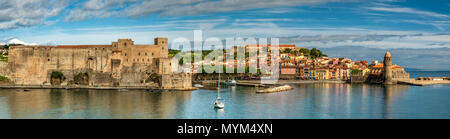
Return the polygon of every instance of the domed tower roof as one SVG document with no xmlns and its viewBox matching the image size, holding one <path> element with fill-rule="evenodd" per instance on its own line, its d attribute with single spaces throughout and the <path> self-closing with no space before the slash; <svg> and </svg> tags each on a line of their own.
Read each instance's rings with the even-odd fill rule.
<svg viewBox="0 0 450 139">
<path fill-rule="evenodd" d="M 387 51 L 385 55 L 385 57 L 391 57 L 391 55 L 389 51 Z"/>
</svg>

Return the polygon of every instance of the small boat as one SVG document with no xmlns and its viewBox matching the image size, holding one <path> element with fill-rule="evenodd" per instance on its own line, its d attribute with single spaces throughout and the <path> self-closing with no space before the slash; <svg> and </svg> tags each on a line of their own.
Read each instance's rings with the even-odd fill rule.
<svg viewBox="0 0 450 139">
<path fill-rule="evenodd" d="M 226 83 L 225 84 L 229 86 L 234 86 L 238 83 L 234 80 L 228 80 L 224 82 Z"/>
<path fill-rule="evenodd" d="M 225 107 L 225 103 L 220 96 L 220 72 L 219 74 L 219 79 L 217 83 L 217 97 L 214 103 L 214 108 L 221 109 L 223 109 Z"/>
<path fill-rule="evenodd" d="M 201 88 L 205 87 L 204 86 L 200 84 L 195 84 L 194 87 Z"/>
<path fill-rule="evenodd" d="M 27 89 L 22 90 L 25 92 L 32 91 L 28 89 Z"/>
<path fill-rule="evenodd" d="M 225 105 L 225 104 L 221 98 L 219 96 L 214 103 L 214 107 L 219 109 L 223 109 Z"/>
</svg>

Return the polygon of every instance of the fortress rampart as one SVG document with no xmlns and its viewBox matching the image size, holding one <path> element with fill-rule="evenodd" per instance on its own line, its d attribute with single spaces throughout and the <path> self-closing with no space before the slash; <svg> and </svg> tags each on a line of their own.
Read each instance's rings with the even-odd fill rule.
<svg viewBox="0 0 450 139">
<path fill-rule="evenodd" d="M 171 67 L 171 61 L 168 57 L 168 38 L 155 38 L 154 45 L 135 45 L 131 39 L 120 39 L 110 45 L 69 45 L 47 46 L 12 46 L 9 50 L 9 59 L 7 64 L 2 72 L 13 84 L 21 86 L 66 86 L 81 85 L 93 87 L 112 87 L 129 86 L 152 87 L 157 87 L 165 89 L 175 89 L 192 88 L 191 79 L 192 75 L 183 73 L 179 74 L 173 74 Z M 64 78 L 59 81 L 55 81 L 51 76 L 52 72 L 63 72 Z"/>
</svg>

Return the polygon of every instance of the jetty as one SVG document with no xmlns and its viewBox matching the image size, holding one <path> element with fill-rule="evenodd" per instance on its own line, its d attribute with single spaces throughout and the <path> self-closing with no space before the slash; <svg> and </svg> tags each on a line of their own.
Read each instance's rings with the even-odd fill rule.
<svg viewBox="0 0 450 139">
<path fill-rule="evenodd" d="M 259 82 L 249 81 L 238 81 L 237 80 L 236 85 L 241 86 L 257 87 L 265 87 L 265 85 L 260 83 L 260 80 Z"/>
<path fill-rule="evenodd" d="M 259 90 L 255 93 L 270 93 L 281 92 L 290 90 L 294 89 L 290 86 L 288 85 L 282 85 L 284 86 L 280 86 L 266 89 L 262 90 Z"/>
<path fill-rule="evenodd" d="M 419 77 L 421 78 L 413 79 L 397 80 L 397 83 L 400 84 L 404 84 L 418 86 L 434 85 L 437 84 L 450 84 L 450 81 L 448 77 L 426 77 L 428 78 Z"/>
</svg>

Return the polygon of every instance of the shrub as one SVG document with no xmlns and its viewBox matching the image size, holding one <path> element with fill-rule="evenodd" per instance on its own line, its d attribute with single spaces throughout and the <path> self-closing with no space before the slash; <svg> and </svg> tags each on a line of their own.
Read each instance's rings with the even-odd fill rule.
<svg viewBox="0 0 450 139">
<path fill-rule="evenodd" d="M 78 81 L 83 79 L 85 76 L 88 80 L 89 77 L 87 72 L 82 73 L 81 71 L 79 74 L 78 72 L 78 74 L 74 76 L 74 81 Z"/>
<path fill-rule="evenodd" d="M 62 80 L 66 79 L 65 78 L 62 72 L 58 71 L 53 71 L 51 74 L 51 78 L 57 78 Z"/>
<path fill-rule="evenodd" d="M 7 77 L 3 76 L 0 75 L 0 81 L 3 81 L 7 79 Z"/>
<path fill-rule="evenodd" d="M 352 69 L 351 72 L 352 75 L 356 75 L 362 73 L 362 70 L 354 69 Z"/>
</svg>

